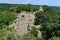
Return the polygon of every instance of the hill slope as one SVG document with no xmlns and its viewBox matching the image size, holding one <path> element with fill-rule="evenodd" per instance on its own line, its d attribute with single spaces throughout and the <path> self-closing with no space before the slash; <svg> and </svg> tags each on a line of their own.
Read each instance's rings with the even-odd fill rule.
<svg viewBox="0 0 60 40">
<path fill-rule="evenodd" d="M 0 12 L 5 11 L 7 11 L 12 7 L 18 6 L 19 4 L 8 4 L 0 3 Z M 52 7 L 53 9 L 60 10 L 60 7 L 58 6 L 49 6 Z M 37 7 L 41 5 L 35 5 L 33 6 L 37 6 Z M 22 5 L 24 5 L 23 3 Z M 21 5 L 22 4 L 20 4 L 20 5 Z"/>
</svg>

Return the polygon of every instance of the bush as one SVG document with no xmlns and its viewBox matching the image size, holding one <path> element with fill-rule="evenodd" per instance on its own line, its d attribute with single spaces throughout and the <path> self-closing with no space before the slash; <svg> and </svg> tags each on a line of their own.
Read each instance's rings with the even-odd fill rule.
<svg viewBox="0 0 60 40">
<path fill-rule="evenodd" d="M 60 40 L 60 37 L 53 37 L 48 40 Z"/>
<path fill-rule="evenodd" d="M 35 27 L 32 27 L 32 30 L 29 32 L 32 34 L 36 37 L 37 37 L 38 31 Z"/>
<path fill-rule="evenodd" d="M 18 36 L 18 40 L 36 40 L 35 36 L 29 33 L 27 34 L 23 35 L 25 36 L 19 37 Z"/>
<path fill-rule="evenodd" d="M 6 28 L 6 25 L 4 23 L 0 23 L 0 30 Z"/>
<path fill-rule="evenodd" d="M 1 18 L 0 23 L 5 23 L 3 24 L 9 25 L 10 22 L 16 19 L 17 16 L 15 16 L 17 15 L 11 12 L 4 12 L 0 13 L 0 20 Z"/>
</svg>

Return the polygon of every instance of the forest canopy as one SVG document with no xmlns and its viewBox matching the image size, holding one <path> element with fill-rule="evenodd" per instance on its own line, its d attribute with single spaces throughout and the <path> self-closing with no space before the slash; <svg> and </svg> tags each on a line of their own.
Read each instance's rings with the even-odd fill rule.
<svg viewBox="0 0 60 40">
<path fill-rule="evenodd" d="M 35 14 L 34 24 L 36 26 L 31 28 L 33 29 L 29 31 L 31 32 L 29 33 L 28 33 L 22 37 L 19 37 L 18 35 L 18 40 L 56 40 L 60 40 L 59 37 L 60 39 L 60 10 L 58 10 L 58 8 L 53 7 L 45 5 L 41 5 L 42 6 L 43 10 L 44 11 L 40 11 L 36 13 Z M 39 7 L 40 5 L 36 5 L 26 4 L 0 4 L 0 40 L 16 40 L 16 37 L 14 28 L 10 28 L 6 29 L 6 26 L 7 28 L 9 24 L 17 18 L 17 14 L 21 12 L 22 11 L 32 12 L 32 13 L 39 10 Z M 37 35 L 38 33 L 39 30 L 42 34 L 42 38 L 40 39 L 38 39 Z M 34 28 L 38 26 L 37 25 L 41 25 L 42 26 L 38 29 Z M 3 29 L 3 30 L 2 31 L 2 29 Z"/>
</svg>

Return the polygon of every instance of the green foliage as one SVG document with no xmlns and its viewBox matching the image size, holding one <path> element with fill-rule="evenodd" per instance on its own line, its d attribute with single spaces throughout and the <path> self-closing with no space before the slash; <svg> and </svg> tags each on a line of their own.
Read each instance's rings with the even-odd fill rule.
<svg viewBox="0 0 60 40">
<path fill-rule="evenodd" d="M 25 35 L 23 37 L 24 40 L 35 40 L 37 39 L 33 36 L 35 35 L 29 34 Z"/>
<path fill-rule="evenodd" d="M 60 37 L 53 37 L 48 40 L 60 40 Z"/>
<path fill-rule="evenodd" d="M 40 9 L 36 6 L 31 6 L 30 8 L 30 12 L 34 12 L 39 10 Z"/>
<path fill-rule="evenodd" d="M 7 27 L 6 26 L 4 23 L 0 23 L 0 30 Z"/>
<path fill-rule="evenodd" d="M 50 14 L 46 12 L 47 13 L 43 12 L 40 11 L 40 12 L 35 13 L 35 23 L 33 24 L 37 25 L 48 22 L 49 19 L 51 14 Z"/>
<path fill-rule="evenodd" d="M 16 19 L 16 14 L 15 14 L 11 12 L 12 13 L 8 12 L 3 12 L 1 13 L 0 14 L 0 23 L 6 23 L 4 24 L 9 25 L 10 22 Z"/>
<path fill-rule="evenodd" d="M 18 15 L 11 12 L 3 11 L 5 12 L 0 12 L 0 29 L 6 28 L 10 23 L 11 22 L 15 20 L 17 16 Z"/>
<path fill-rule="evenodd" d="M 7 11 L 9 11 L 10 8 L 16 6 L 15 4 L 0 4 L 0 12 Z"/>
<path fill-rule="evenodd" d="M 34 6 L 30 4 L 25 4 L 27 5 L 17 5 L 15 8 L 11 9 L 10 10 L 10 11 L 14 11 L 14 12 L 18 13 L 22 11 L 34 12 L 39 10 L 40 9 L 36 6 Z"/>
<path fill-rule="evenodd" d="M 60 38 L 60 12 L 58 10 L 55 10 L 50 7 L 46 5 L 43 6 L 43 12 L 40 11 L 40 12 L 35 13 L 35 22 L 34 23 L 35 25 L 41 25 L 43 27 L 39 28 L 40 31 L 42 32 L 43 35 L 42 35 L 44 40 L 60 40 L 59 38 Z M 5 4 L 0 4 L 1 6 L 0 6 L 0 10 L 1 12 L 0 12 L 0 40 L 16 40 L 16 35 L 15 35 L 15 31 L 13 31 L 13 28 L 9 28 L 6 30 L 6 26 L 9 27 L 7 25 L 9 25 L 11 21 L 11 22 L 14 21 L 16 19 L 16 16 L 17 14 L 15 14 L 15 13 L 20 13 L 22 11 L 34 12 L 39 10 L 39 7 L 35 6 L 34 5 L 28 4 L 25 5 L 23 4 L 23 5 L 20 5 L 20 4 L 19 5 L 9 5 L 7 4 L 5 5 Z M 30 30 L 30 34 L 27 34 L 22 37 L 18 37 L 18 40 L 37 40 L 37 34 L 38 32 L 37 29 L 35 27 L 32 27 L 32 30 Z M 4 12 L 2 12 L 3 10 Z M 9 12 L 6 12 L 9 11 Z M 11 12 L 11 11 L 13 11 Z M 14 12 L 16 12 L 14 13 Z M 1 29 L 3 29 L 1 30 Z M 11 8 L 11 9 L 10 9 Z"/>
<path fill-rule="evenodd" d="M 37 37 L 38 30 L 34 27 L 31 28 L 33 29 L 29 32 L 32 34 L 36 37 Z"/>
<path fill-rule="evenodd" d="M 18 5 L 14 10 L 14 12 L 19 13 L 20 13 L 21 9 L 20 5 L 19 7 Z"/>
<path fill-rule="evenodd" d="M 10 7 L 12 7 L 13 5 L 8 5 L 7 3 L 5 6 L 4 4 L 0 4 L 1 6 L 0 6 L 1 9 L 0 9 L 1 12 L 0 12 L 0 40 L 9 40 L 9 37 L 11 40 L 15 40 L 15 35 L 14 32 L 11 32 L 13 31 L 12 28 L 11 29 L 9 28 L 9 30 L 5 28 L 8 27 L 9 24 L 10 24 L 10 22 L 14 21 L 16 19 L 17 16 L 18 15 L 12 12 L 9 12 Z M 3 11 L 3 12 L 2 12 Z M 8 11 L 8 12 L 7 12 Z M 12 31 L 11 31 L 12 30 Z"/>
<path fill-rule="evenodd" d="M 37 40 L 34 35 L 33 35 L 29 33 L 27 34 L 23 35 L 25 36 L 19 37 L 18 36 L 18 40 Z"/>
<path fill-rule="evenodd" d="M 44 12 L 51 11 L 52 11 L 52 8 L 46 5 L 43 5 L 43 8 Z"/>
<path fill-rule="evenodd" d="M 24 5 L 24 4 L 0 4 L 0 12 L 3 12 L 5 10 L 5 11 L 10 11 L 10 8 L 15 7 L 20 5 Z M 52 9 L 60 11 L 60 8 L 58 6 L 50 6 Z M 33 5 L 33 8 L 30 9 L 32 11 L 33 9 L 36 9 L 36 10 L 39 9 L 38 6 L 40 6 L 40 5 Z M 29 8 L 28 8 L 24 6 L 24 7 L 20 6 L 21 7 L 24 8 L 25 10 L 26 8 L 29 9 Z M 31 4 L 27 4 L 27 5 L 31 5 Z M 44 9 L 44 10 L 47 10 L 47 9 Z M 45 5 L 46 7 L 47 5 Z M 26 5 L 26 4 L 25 4 Z M 35 8 L 34 8 L 35 7 Z"/>
<path fill-rule="evenodd" d="M 12 31 L 6 29 L 6 28 L 2 30 L 0 30 L 0 40 L 16 40 L 15 32 L 12 27 Z M 11 29 L 10 27 L 9 29 Z"/>
<path fill-rule="evenodd" d="M 33 24 L 38 25 L 43 22 L 45 18 L 44 18 L 43 14 L 45 13 L 42 12 L 39 12 L 35 13 L 35 23 Z"/>
<path fill-rule="evenodd" d="M 52 8 L 48 6 L 44 5 L 43 8 L 43 12 L 40 11 L 40 12 L 35 13 L 35 25 L 41 25 L 43 27 L 40 28 L 40 32 L 41 31 L 43 35 L 43 39 L 45 40 L 49 40 L 52 36 L 60 37 L 60 22 L 59 24 L 60 20 L 60 12 L 55 10 L 52 10 Z"/>
</svg>

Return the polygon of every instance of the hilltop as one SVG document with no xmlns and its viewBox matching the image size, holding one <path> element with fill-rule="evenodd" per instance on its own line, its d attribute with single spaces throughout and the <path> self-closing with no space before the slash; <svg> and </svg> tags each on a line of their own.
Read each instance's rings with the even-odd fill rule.
<svg viewBox="0 0 60 40">
<path fill-rule="evenodd" d="M 10 8 L 15 7 L 21 5 L 26 5 L 24 4 L 10 4 L 0 3 L 0 12 L 4 11 L 8 11 Z M 53 9 L 60 10 L 60 7 L 58 6 L 49 6 L 52 7 Z M 39 7 L 40 5 L 32 5 L 35 6 Z M 41 5 L 41 6 L 42 6 L 43 5 Z"/>
<path fill-rule="evenodd" d="M 0 4 L 0 40 L 55 40 L 55 39 L 59 40 L 60 36 L 60 9 L 59 11 L 60 8 L 59 7 L 44 5 L 38 5 L 24 4 Z"/>
</svg>

